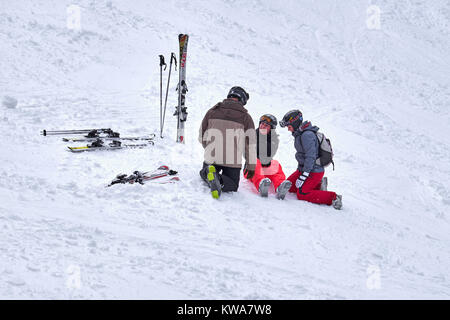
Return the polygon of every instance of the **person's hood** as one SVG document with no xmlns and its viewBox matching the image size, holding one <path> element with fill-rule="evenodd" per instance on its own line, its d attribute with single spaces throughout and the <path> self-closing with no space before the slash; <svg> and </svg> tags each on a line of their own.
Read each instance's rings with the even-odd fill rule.
<svg viewBox="0 0 450 320">
<path fill-rule="evenodd" d="M 218 103 L 214 108 L 214 109 L 218 109 L 220 108 L 222 112 L 232 119 L 241 119 L 244 115 L 244 114 L 249 112 L 245 109 L 243 105 L 240 101 L 236 101 L 232 99 L 224 99 L 222 103 Z"/>
<path fill-rule="evenodd" d="M 315 126 L 312 125 L 310 121 L 304 121 L 297 130 L 292 133 L 293 136 L 296 137 L 302 134 L 303 132 L 308 131 L 312 131 L 316 133 L 319 129 L 319 127 Z"/>
</svg>

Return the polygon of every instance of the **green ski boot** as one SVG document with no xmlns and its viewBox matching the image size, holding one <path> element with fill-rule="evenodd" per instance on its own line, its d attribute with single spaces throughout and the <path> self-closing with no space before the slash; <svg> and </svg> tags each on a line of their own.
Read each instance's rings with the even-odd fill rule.
<svg viewBox="0 0 450 320">
<path fill-rule="evenodd" d="M 208 170 L 207 179 L 211 190 L 211 194 L 214 199 L 218 199 L 220 196 L 222 189 L 221 183 L 220 183 L 218 175 L 216 171 L 216 169 L 213 165 L 209 165 Z"/>
</svg>

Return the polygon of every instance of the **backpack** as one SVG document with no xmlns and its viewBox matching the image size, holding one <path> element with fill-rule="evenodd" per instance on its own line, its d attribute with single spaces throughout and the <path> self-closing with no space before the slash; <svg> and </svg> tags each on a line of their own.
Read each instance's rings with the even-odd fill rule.
<svg viewBox="0 0 450 320">
<path fill-rule="evenodd" d="M 330 139 L 326 138 L 324 134 L 320 132 L 315 132 L 319 144 L 318 157 L 315 162 L 318 166 L 319 165 L 323 167 L 327 167 L 329 164 L 333 164 L 333 171 L 334 169 L 334 164 L 333 157 L 334 155 L 331 144 Z M 302 144 L 301 140 L 300 138 L 300 143 Z M 303 144 L 302 147 L 303 149 Z"/>
<path fill-rule="evenodd" d="M 319 148 L 318 157 L 316 160 L 316 164 L 317 164 L 324 167 L 328 166 L 329 164 L 333 164 L 333 169 L 334 171 L 334 166 L 333 155 L 334 155 L 331 144 L 330 139 L 326 138 L 324 134 L 320 132 L 316 132 L 316 137 L 318 138 L 319 144 Z"/>
</svg>

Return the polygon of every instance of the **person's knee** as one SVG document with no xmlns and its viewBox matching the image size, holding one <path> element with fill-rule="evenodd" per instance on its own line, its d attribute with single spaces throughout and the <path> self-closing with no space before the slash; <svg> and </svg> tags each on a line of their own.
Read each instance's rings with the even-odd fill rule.
<svg viewBox="0 0 450 320">
<path fill-rule="evenodd" d="M 309 196 L 308 193 L 304 192 L 303 192 L 302 188 L 301 188 L 297 190 L 297 196 L 298 200 L 301 200 L 308 201 Z"/>
<path fill-rule="evenodd" d="M 230 184 L 231 191 L 235 191 L 234 192 L 238 190 L 239 186 L 239 179 L 232 179 L 232 183 L 230 183 Z"/>
<path fill-rule="evenodd" d="M 234 183 L 227 182 L 229 183 L 225 183 L 222 189 L 223 192 L 234 192 L 238 191 L 238 189 L 239 185 L 237 185 Z"/>
<path fill-rule="evenodd" d="M 223 174 L 221 175 L 223 186 L 222 191 L 226 192 L 231 191 L 237 191 L 239 186 L 239 176 L 230 176 Z"/>
</svg>

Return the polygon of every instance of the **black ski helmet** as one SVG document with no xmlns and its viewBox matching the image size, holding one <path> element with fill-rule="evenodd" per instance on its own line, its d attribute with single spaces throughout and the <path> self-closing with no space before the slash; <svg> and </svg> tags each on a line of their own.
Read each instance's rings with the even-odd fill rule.
<svg viewBox="0 0 450 320">
<path fill-rule="evenodd" d="M 278 123 L 276 118 L 274 115 L 268 114 L 264 114 L 264 115 L 260 117 L 259 124 L 260 124 L 263 122 L 271 126 L 272 129 L 275 129 Z"/>
<path fill-rule="evenodd" d="M 285 114 L 283 118 L 280 122 L 280 126 L 283 127 L 290 125 L 296 130 L 299 128 L 303 121 L 303 119 L 302 114 L 300 110 L 291 110 Z"/>
<path fill-rule="evenodd" d="M 236 98 L 244 105 L 246 104 L 249 98 L 249 94 L 242 88 L 238 86 L 236 86 L 231 88 L 227 96 L 227 98 L 235 97 Z"/>
</svg>

